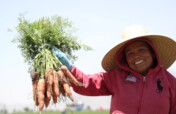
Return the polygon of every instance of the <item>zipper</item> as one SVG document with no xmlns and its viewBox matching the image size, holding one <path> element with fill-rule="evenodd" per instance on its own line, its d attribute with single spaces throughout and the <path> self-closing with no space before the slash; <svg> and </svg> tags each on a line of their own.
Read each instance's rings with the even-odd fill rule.
<svg viewBox="0 0 176 114">
<path fill-rule="evenodd" d="M 146 82 L 146 76 L 143 76 L 143 82 Z"/>
<path fill-rule="evenodd" d="M 138 107 L 137 114 L 139 114 L 140 108 L 141 108 L 141 104 L 143 97 L 144 92 L 144 88 L 146 80 L 146 76 L 143 76 L 142 81 L 142 87 L 141 94 Z"/>
</svg>

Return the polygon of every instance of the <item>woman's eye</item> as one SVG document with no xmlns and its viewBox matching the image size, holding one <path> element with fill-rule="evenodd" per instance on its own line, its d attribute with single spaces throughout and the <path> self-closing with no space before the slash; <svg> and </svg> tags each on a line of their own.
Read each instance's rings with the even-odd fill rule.
<svg viewBox="0 0 176 114">
<path fill-rule="evenodd" d="M 139 49 L 139 51 L 144 51 L 144 49 Z"/>
<path fill-rule="evenodd" d="M 135 53 L 130 52 L 126 54 L 128 55 L 126 56 L 131 56 Z"/>
<path fill-rule="evenodd" d="M 138 50 L 141 52 L 142 52 L 146 50 L 147 49 L 142 48 Z"/>
</svg>

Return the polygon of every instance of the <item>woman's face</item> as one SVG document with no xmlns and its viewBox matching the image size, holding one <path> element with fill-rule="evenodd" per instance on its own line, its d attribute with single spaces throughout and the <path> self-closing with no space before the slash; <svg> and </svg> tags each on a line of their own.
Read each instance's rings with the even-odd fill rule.
<svg viewBox="0 0 176 114">
<path fill-rule="evenodd" d="M 125 54 L 127 62 L 130 68 L 135 71 L 141 74 L 145 75 L 152 66 L 153 64 L 153 54 L 150 49 L 148 45 L 145 42 L 141 41 L 136 41 L 128 45 L 125 49 Z"/>
</svg>

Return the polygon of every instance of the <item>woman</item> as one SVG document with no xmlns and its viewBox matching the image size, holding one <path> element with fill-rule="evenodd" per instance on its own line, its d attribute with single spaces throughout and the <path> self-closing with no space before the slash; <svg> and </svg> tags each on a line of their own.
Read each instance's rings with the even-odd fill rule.
<svg viewBox="0 0 176 114">
<path fill-rule="evenodd" d="M 161 35 L 154 35 L 148 34 L 146 30 L 143 27 L 134 25 L 128 28 L 124 31 L 123 35 L 123 39 L 128 39 L 119 44 L 110 50 L 105 56 L 102 61 L 102 65 L 106 72 L 102 72 L 91 75 L 86 75 L 75 66 L 71 65 L 69 61 L 64 54 L 54 47 L 53 50 L 55 50 L 55 55 L 69 68 L 71 72 L 78 80 L 84 84 L 83 88 L 72 85 L 74 91 L 80 94 L 85 95 L 91 96 L 110 95 L 112 96 L 111 100 L 111 104 L 110 113 L 113 114 L 176 114 L 176 80 L 166 69 L 175 61 L 176 57 L 176 42 L 169 38 Z"/>
</svg>

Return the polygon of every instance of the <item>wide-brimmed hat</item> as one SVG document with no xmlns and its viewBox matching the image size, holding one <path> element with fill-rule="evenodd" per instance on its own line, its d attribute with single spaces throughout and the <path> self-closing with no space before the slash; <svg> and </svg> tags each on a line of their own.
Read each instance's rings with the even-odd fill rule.
<svg viewBox="0 0 176 114">
<path fill-rule="evenodd" d="M 163 67 L 167 69 L 168 68 L 173 64 L 176 59 L 176 42 L 172 39 L 166 36 L 156 34 L 152 34 L 148 33 L 146 29 L 141 26 L 137 25 L 133 25 L 125 29 L 123 33 L 122 32 L 122 37 L 123 41 L 117 45 L 112 48 L 104 57 L 102 61 L 102 66 L 106 72 L 107 71 L 108 71 L 115 68 L 119 68 L 119 67 L 116 63 L 115 56 L 119 49 L 123 46 L 129 41 L 133 39 L 142 38 L 146 39 L 152 42 L 153 45 L 155 46 L 156 50 L 157 51 L 160 58 L 161 63 L 163 66 Z"/>
</svg>

